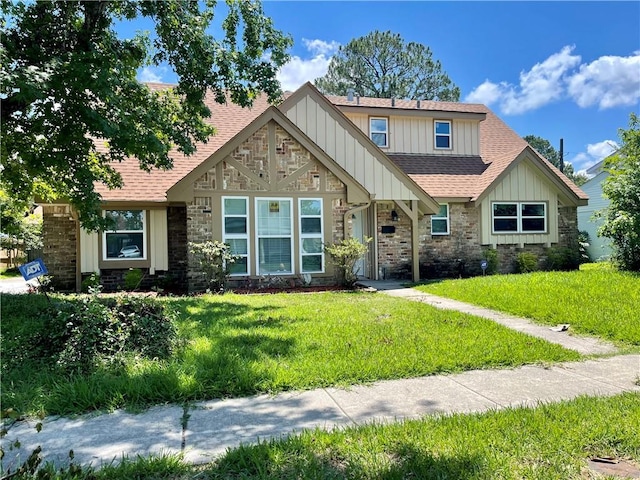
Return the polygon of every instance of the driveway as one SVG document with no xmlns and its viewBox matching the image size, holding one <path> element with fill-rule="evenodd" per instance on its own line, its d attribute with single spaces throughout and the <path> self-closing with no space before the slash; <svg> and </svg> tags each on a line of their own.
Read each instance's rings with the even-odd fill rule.
<svg viewBox="0 0 640 480">
<path fill-rule="evenodd" d="M 27 293 L 29 284 L 21 277 L 12 277 L 14 278 L 0 279 L 0 293 Z"/>
</svg>

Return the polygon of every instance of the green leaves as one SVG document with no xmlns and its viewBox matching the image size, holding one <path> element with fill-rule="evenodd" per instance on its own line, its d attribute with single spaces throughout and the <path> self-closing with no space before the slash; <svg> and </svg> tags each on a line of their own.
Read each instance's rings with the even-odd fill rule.
<svg viewBox="0 0 640 480">
<path fill-rule="evenodd" d="M 274 102 L 281 94 L 275 75 L 279 67 L 287 61 L 291 39 L 275 29 L 258 4 L 240 0 L 228 2 L 229 17 L 224 38 L 217 41 L 207 32 L 214 17 L 214 2 L 200 3 L 179 0 L 152 2 L 124 1 L 7 3 L 2 12 L 2 23 L 7 26 L 0 42 L 0 112 L 4 135 L 1 150 L 2 186 L 12 198 L 26 199 L 34 195 L 37 185 L 45 186 L 51 197 L 72 202 L 85 229 L 98 229 L 105 226 L 100 213 L 100 197 L 95 191 L 96 183 L 117 189 L 123 181 L 112 166 L 128 157 L 137 159 L 143 170 L 172 168 L 171 153 L 173 149 L 188 155 L 194 153 L 198 142 L 205 142 L 216 131 L 207 118 L 211 113 L 203 101 L 208 90 L 212 90 L 218 102 L 226 102 L 228 93 L 233 102 L 247 107 L 261 90 Z M 167 64 L 178 76 L 178 85 L 170 89 L 150 89 L 135 78 L 140 67 Z M 154 21 L 156 34 L 153 41 L 144 33 L 129 39 L 119 39 L 113 25 L 115 20 L 147 17 Z"/>
<path fill-rule="evenodd" d="M 609 157 L 605 160 L 605 169 L 611 174 L 604 181 L 602 185 L 603 194 L 610 200 L 609 207 L 599 214 L 604 217 L 604 223 L 598 231 L 599 235 L 610 238 L 614 249 L 614 259 L 618 266 L 624 270 L 640 272 L 640 118 L 635 114 L 631 112 L 628 130 L 620 129 L 620 136 L 622 145 L 616 154 Z"/>
<path fill-rule="evenodd" d="M 416 42 L 405 43 L 401 36 L 388 31 L 384 32 L 374 31 L 367 35 L 353 40 L 339 49 L 332 59 L 326 75 L 315 80 L 316 85 L 324 94 L 345 95 L 349 89 L 353 89 L 357 94 L 370 97 L 459 101 L 460 91 L 443 71 L 440 62 L 433 60 L 430 48 Z"/>
</svg>

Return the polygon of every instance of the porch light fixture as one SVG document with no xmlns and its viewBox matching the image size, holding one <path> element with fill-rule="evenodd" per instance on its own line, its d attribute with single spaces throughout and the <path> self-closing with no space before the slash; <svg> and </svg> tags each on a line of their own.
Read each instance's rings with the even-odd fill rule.
<svg viewBox="0 0 640 480">
<path fill-rule="evenodd" d="M 391 213 L 391 219 L 393 222 L 397 222 L 399 220 L 399 216 L 397 212 L 394 210 L 392 210 Z"/>
</svg>

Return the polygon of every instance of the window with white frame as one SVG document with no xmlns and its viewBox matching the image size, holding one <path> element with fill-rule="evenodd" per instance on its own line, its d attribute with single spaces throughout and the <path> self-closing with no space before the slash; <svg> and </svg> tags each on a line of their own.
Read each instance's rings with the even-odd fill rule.
<svg viewBox="0 0 640 480">
<path fill-rule="evenodd" d="M 388 139 L 388 118 L 382 117 L 370 117 L 370 137 L 373 142 L 380 147 L 385 148 L 389 146 Z"/>
<path fill-rule="evenodd" d="M 293 273 L 292 222 L 292 199 L 272 198 L 256 198 L 256 238 L 257 260 L 257 271 L 259 275 L 274 274 L 284 274 Z"/>
<path fill-rule="evenodd" d="M 431 216 L 431 231 L 432 235 L 449 235 L 449 209 L 448 204 L 442 204 L 437 214 Z"/>
<path fill-rule="evenodd" d="M 324 268 L 323 237 L 323 226 L 322 203 L 322 199 L 299 199 L 300 239 L 300 268 L 302 273 L 318 273 L 323 272 Z"/>
<path fill-rule="evenodd" d="M 546 233 L 547 227 L 546 203 L 542 202 L 497 202 L 492 204 L 493 233 Z"/>
<path fill-rule="evenodd" d="M 112 230 L 103 232 L 103 260 L 145 260 L 147 255 L 146 248 L 146 243 L 147 231 L 144 210 L 107 210 L 103 213 L 107 219 L 111 220 L 114 226 Z"/>
<path fill-rule="evenodd" d="M 222 227 L 223 235 L 223 242 L 229 245 L 231 253 L 237 257 L 235 261 L 229 265 L 229 270 L 231 275 L 248 275 L 249 257 L 248 218 L 248 197 L 222 197 L 222 211 L 223 223 Z"/>
<path fill-rule="evenodd" d="M 451 121 L 444 121 L 436 120 L 434 123 L 435 145 L 435 149 L 452 149 L 451 136 Z"/>
</svg>

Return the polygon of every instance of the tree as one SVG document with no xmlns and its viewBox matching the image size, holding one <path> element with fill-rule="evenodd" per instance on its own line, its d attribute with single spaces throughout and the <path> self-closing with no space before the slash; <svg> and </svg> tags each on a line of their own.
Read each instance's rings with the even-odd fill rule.
<svg viewBox="0 0 640 480">
<path fill-rule="evenodd" d="M 637 114 L 631 113 L 628 130 L 620 129 L 621 146 L 615 154 L 605 159 L 604 168 L 610 174 L 603 182 L 602 187 L 604 196 L 610 200 L 609 207 L 598 214 L 605 219 L 597 234 L 611 239 L 613 248 L 613 258 L 615 262 L 621 269 L 640 272 L 640 119 Z"/>
<path fill-rule="evenodd" d="M 549 141 L 541 137 L 533 135 L 528 135 L 522 138 L 529 143 L 533 148 L 551 163 L 559 169 L 561 168 L 560 163 L 560 158 L 559 154 Z M 564 162 L 563 173 L 578 186 L 582 185 L 589 179 L 584 173 L 576 173 L 571 163 Z"/>
<path fill-rule="evenodd" d="M 48 199 L 61 198 L 71 203 L 79 213 L 81 224 L 90 230 L 108 226 L 100 214 L 100 198 L 93 188 L 96 181 L 113 188 L 121 187 L 121 178 L 112 165 L 128 157 L 137 158 L 142 169 L 171 169 L 171 148 L 188 155 L 194 153 L 197 142 L 205 142 L 215 131 L 205 120 L 211 113 L 202 100 L 210 89 L 219 103 L 225 102 L 227 93 L 234 103 L 248 107 L 259 92 L 265 92 L 271 102 L 277 100 L 281 93 L 275 72 L 289 59 L 286 51 L 291 44 L 291 39 L 275 29 L 259 3 L 243 0 L 227 0 L 227 15 L 222 24 L 224 39 L 216 40 L 206 31 L 214 19 L 215 0 L 200 2 L 186 0 L 140 1 L 135 0 L 19 2 L 0 0 L 2 11 L 0 19 L 3 33 L 0 43 L 0 107 L 3 136 L 1 150 L 2 187 L 13 198 L 27 200 L 35 195 Z M 135 78 L 140 67 L 168 65 L 175 71 L 179 81 L 174 88 L 152 89 Z M 114 22 L 132 20 L 139 17 L 151 18 L 155 26 L 155 38 L 147 32 L 136 34 L 132 39 L 119 39 L 114 29 Z M 107 143 L 108 151 L 97 147 L 96 143 Z"/>
<path fill-rule="evenodd" d="M 383 98 L 417 99 L 451 101 L 459 101 L 460 91 L 442 70 L 441 61 L 434 61 L 429 47 L 415 42 L 406 43 L 399 34 L 394 34 L 389 31 L 383 32 L 375 31 L 365 36 L 353 40 L 341 47 L 331 60 L 326 75 L 315 80 L 315 84 L 322 93 L 333 95 L 346 95 L 349 89 L 353 89 L 358 95 Z"/>
<path fill-rule="evenodd" d="M 38 215 L 33 214 L 33 208 L 30 208 L 23 203 L 10 198 L 5 192 L 0 189 L 0 247 L 8 252 L 9 256 L 9 266 L 15 263 L 19 256 L 19 251 L 25 252 L 29 250 L 37 249 L 42 247 L 42 217 Z"/>
</svg>

